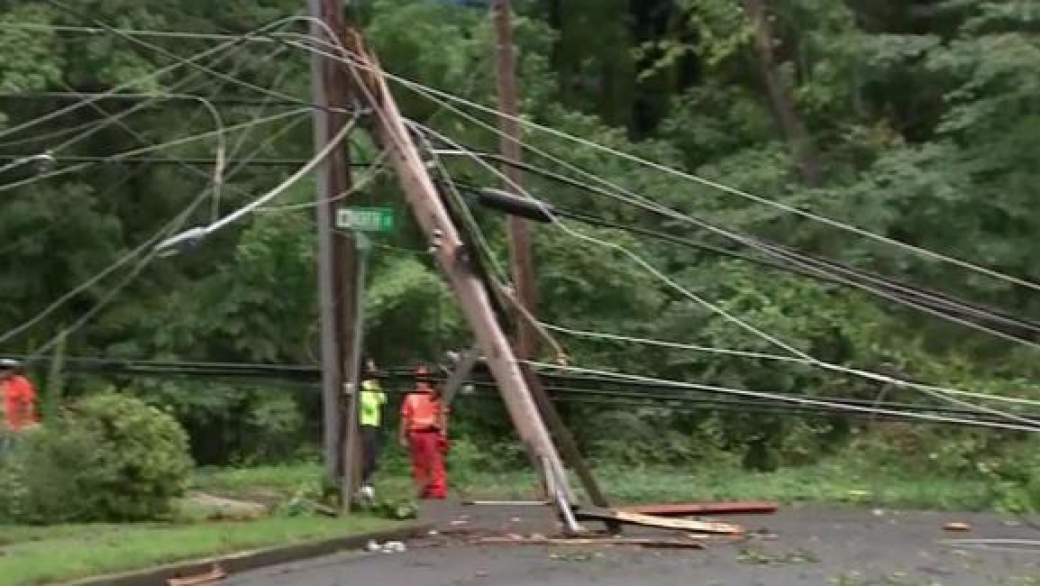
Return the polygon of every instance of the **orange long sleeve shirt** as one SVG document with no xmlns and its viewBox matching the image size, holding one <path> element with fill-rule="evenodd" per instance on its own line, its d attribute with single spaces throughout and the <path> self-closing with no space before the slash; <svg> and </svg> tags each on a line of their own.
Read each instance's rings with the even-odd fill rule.
<svg viewBox="0 0 1040 586">
<path fill-rule="evenodd" d="M 439 399 L 430 392 L 413 392 L 406 396 L 402 405 L 401 414 L 405 428 L 409 431 L 423 431 L 433 429 L 438 429 L 442 428 Z"/>
<path fill-rule="evenodd" d="M 23 376 L 15 375 L 4 382 L 0 382 L 0 390 L 3 394 L 3 403 L 4 411 L 2 420 L 8 430 L 17 431 L 37 422 L 36 405 L 36 392 L 31 382 Z"/>
</svg>

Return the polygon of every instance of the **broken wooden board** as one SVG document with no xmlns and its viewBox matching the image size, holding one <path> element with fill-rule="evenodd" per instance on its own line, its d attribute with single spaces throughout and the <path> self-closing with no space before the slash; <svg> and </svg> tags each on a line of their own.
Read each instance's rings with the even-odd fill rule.
<svg viewBox="0 0 1040 586">
<path fill-rule="evenodd" d="M 624 512 L 663 517 L 688 517 L 704 515 L 745 514 L 775 514 L 779 508 L 777 504 L 772 502 L 701 502 L 697 503 L 665 504 L 650 504 L 622 507 L 617 510 Z"/>
<path fill-rule="evenodd" d="M 623 523 L 655 528 L 699 533 L 735 535 L 744 533 L 743 527 L 735 524 L 710 521 L 665 518 L 617 510 L 593 508 L 582 508 L 575 511 L 576 518 L 580 520 L 612 520 Z"/>
</svg>

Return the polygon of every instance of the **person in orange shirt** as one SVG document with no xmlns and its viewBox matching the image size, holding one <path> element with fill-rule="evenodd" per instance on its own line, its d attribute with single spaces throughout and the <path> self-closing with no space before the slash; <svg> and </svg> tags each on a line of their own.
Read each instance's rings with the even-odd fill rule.
<svg viewBox="0 0 1040 586">
<path fill-rule="evenodd" d="M 36 406 L 36 392 L 31 382 L 19 373 L 20 364 L 14 360 L 0 358 L 0 407 L 3 411 L 0 424 L 5 432 L 18 432 L 26 427 L 37 423 Z"/>
<path fill-rule="evenodd" d="M 444 458 L 447 447 L 445 414 L 441 407 L 439 392 L 431 385 L 429 369 L 421 365 L 416 372 L 417 383 L 415 389 L 404 397 L 401 410 L 401 422 L 399 430 L 399 440 L 402 446 L 408 449 L 411 457 L 413 477 L 421 499 L 447 499 L 447 482 Z"/>
</svg>

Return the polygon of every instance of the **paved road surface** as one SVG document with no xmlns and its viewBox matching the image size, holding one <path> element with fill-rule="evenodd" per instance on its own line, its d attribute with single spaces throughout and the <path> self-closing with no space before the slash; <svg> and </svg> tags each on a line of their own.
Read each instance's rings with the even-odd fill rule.
<svg viewBox="0 0 1040 586">
<path fill-rule="evenodd" d="M 812 508 L 788 508 L 773 516 L 736 519 L 755 534 L 744 543 L 715 543 L 705 550 L 655 550 L 619 548 L 516 546 L 479 546 L 441 537 L 414 542 L 406 553 L 391 554 L 355 552 L 239 575 L 225 582 L 228 586 L 524 586 L 538 584 L 553 586 L 595 585 L 600 586 L 777 586 L 800 585 L 1040 586 L 1040 550 L 1010 551 L 959 550 L 940 545 L 937 541 L 952 538 L 1001 538 L 1040 539 L 1040 532 L 1009 519 L 991 515 L 962 515 Z M 446 529 L 461 515 L 469 515 L 466 526 L 517 533 L 551 530 L 552 522 L 540 510 L 525 508 L 478 510 L 440 504 L 423 512 L 426 517 Z M 947 534 L 941 527 L 950 520 L 966 521 L 974 527 L 970 533 Z"/>
</svg>

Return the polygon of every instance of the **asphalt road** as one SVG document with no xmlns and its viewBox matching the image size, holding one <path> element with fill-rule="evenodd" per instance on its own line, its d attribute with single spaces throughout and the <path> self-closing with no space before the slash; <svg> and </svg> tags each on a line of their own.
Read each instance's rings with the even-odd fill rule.
<svg viewBox="0 0 1040 586">
<path fill-rule="evenodd" d="M 950 547 L 939 542 L 948 539 L 1040 539 L 1040 532 L 1012 518 L 986 515 L 811 508 L 787 508 L 773 516 L 732 518 L 747 527 L 751 537 L 736 543 L 711 543 L 706 550 L 653 550 L 616 547 L 480 545 L 442 535 L 413 542 L 405 553 L 346 552 L 335 556 L 238 575 L 225 582 L 228 586 L 346 586 L 377 585 L 400 586 L 525 586 L 535 584 L 554 586 L 596 585 L 601 586 L 753 586 L 823 585 L 846 586 L 884 585 L 959 586 L 1040 586 L 1040 549 L 971 549 Z M 539 508 L 477 509 L 438 504 L 423 514 L 446 531 L 462 527 L 510 533 L 552 532 L 554 523 Z M 952 534 L 942 528 L 950 520 L 970 523 L 972 531 Z"/>
</svg>

